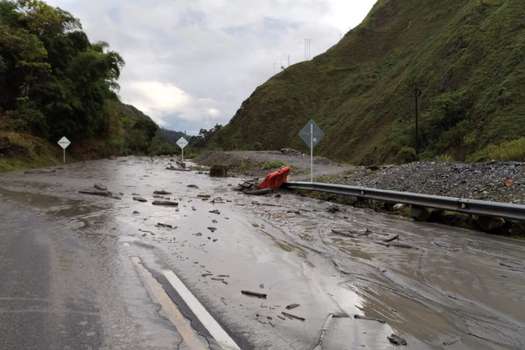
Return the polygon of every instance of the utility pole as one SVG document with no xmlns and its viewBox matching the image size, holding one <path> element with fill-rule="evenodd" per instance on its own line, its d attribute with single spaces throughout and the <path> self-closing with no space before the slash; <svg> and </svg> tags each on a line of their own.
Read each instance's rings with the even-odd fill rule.
<svg viewBox="0 0 525 350">
<path fill-rule="evenodd" d="M 416 159 L 419 160 L 419 99 L 422 93 L 422 92 L 418 87 L 416 84 L 414 88 L 415 109 L 415 145 Z"/>
<path fill-rule="evenodd" d="M 305 53 L 304 51 L 305 56 L 305 60 L 306 60 L 310 59 L 311 55 L 311 39 L 307 38 L 306 40 L 305 38 Z"/>
</svg>

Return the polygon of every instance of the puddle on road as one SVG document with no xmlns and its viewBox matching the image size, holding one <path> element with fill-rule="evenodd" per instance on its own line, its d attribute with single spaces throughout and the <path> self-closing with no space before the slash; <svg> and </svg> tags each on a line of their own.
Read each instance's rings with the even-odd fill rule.
<svg viewBox="0 0 525 350">
<path fill-rule="evenodd" d="M 78 230 L 106 234 L 113 237 L 127 253 L 139 253 L 145 249 L 155 253 L 159 261 L 173 269 L 222 323 L 242 334 L 255 347 L 304 349 L 315 344 L 328 313 L 358 314 L 387 321 L 386 325 L 369 320 L 338 319 L 326 334 L 326 349 L 338 349 L 342 344 L 376 349 L 391 348 L 386 337 L 394 330 L 408 340 L 409 348 L 486 349 L 525 348 L 525 319 L 523 287 L 525 283 L 525 244 L 460 229 L 430 224 L 420 224 L 362 209 L 344 207 L 342 212 L 331 214 L 326 212 L 327 203 L 287 194 L 279 198 L 268 197 L 254 198 L 234 193 L 229 185 L 239 183 L 237 179 L 212 179 L 203 175 L 165 171 L 167 160 L 130 158 L 122 161 L 100 161 L 73 165 L 57 172 L 61 180 L 59 189 L 53 175 L 28 175 L 28 184 L 41 183 L 30 202 L 24 193 L 19 196 L 28 205 L 40 207 L 55 203 L 49 214 L 79 219 Z M 112 191 L 124 193 L 122 201 L 78 195 L 78 190 L 92 187 L 94 183 L 102 183 Z M 160 189 L 172 192 L 168 199 L 180 202 L 178 208 L 152 207 L 153 192 Z M 301 307 L 290 312 L 306 318 L 305 322 L 282 317 L 283 307 L 297 302 Z M 240 295 L 242 289 L 268 293 L 268 299 L 262 301 Z M 333 228 L 347 228 L 352 231 L 347 237 L 332 233 Z M 393 247 L 378 243 L 399 234 Z M 53 186 L 56 197 L 46 197 L 46 185 Z M 132 201 L 132 193 L 148 199 L 147 203 Z M 0 187 L 10 181 L 8 175 L 0 177 Z M 24 183 L 24 176 L 17 176 L 18 184 Z M 15 196 L 0 189 L 1 196 Z M 207 201 L 197 195 L 211 194 Z M 209 212 L 219 209 L 220 215 Z M 213 202 L 217 196 L 223 200 Z"/>
</svg>

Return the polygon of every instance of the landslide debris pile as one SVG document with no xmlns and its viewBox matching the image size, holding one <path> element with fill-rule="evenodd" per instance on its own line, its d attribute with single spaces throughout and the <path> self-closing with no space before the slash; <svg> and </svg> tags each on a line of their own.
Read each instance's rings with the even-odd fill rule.
<svg viewBox="0 0 525 350">
<path fill-rule="evenodd" d="M 422 159 L 444 158 L 473 161 L 494 159 L 509 160 L 525 160 L 525 71 L 525 7 L 522 0 L 379 0 L 362 24 L 325 53 L 309 61 L 292 65 L 259 87 L 242 105 L 231 122 L 214 136 L 211 144 L 226 149 L 275 149 L 303 146 L 297 134 L 309 119 L 314 118 L 327 135 L 318 147 L 321 154 L 334 158 L 365 164 L 412 161 L 415 157 L 414 116 L 414 95 L 416 87 L 421 90 L 420 143 Z"/>
<path fill-rule="evenodd" d="M 487 200 L 525 204 L 525 164 L 520 162 L 491 162 L 471 164 L 434 162 L 417 162 L 398 166 L 360 167 L 350 173 L 343 176 L 332 177 L 324 180 L 335 183 L 384 189 L 475 199 Z"/>
</svg>

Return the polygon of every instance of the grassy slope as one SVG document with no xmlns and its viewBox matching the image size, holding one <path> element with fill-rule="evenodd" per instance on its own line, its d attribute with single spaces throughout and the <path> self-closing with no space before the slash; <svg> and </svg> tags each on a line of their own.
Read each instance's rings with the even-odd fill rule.
<svg viewBox="0 0 525 350">
<path fill-rule="evenodd" d="M 405 146 L 414 147 L 413 126 L 413 87 L 415 82 L 423 90 L 421 126 L 424 155 L 429 158 L 446 154 L 458 159 L 465 159 L 489 145 L 517 139 L 525 135 L 525 45 L 525 7 L 522 0 L 380 0 L 363 23 L 344 37 L 338 44 L 312 61 L 291 66 L 258 88 L 242 106 L 228 126 L 214 138 L 212 143 L 227 148 L 252 149 L 274 149 L 282 147 L 303 147 L 297 133 L 309 118 L 314 118 L 326 132 L 326 138 L 319 146 L 320 152 L 328 156 L 355 162 L 370 163 L 391 161 L 399 158 L 401 149 Z"/>
</svg>

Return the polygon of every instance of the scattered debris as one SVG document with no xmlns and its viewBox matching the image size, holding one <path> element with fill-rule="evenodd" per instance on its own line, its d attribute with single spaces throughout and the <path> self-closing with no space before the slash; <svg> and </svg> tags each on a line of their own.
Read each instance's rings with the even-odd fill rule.
<svg viewBox="0 0 525 350">
<path fill-rule="evenodd" d="M 141 213 L 138 211 L 133 211 L 132 215 L 133 213 L 133 215 L 137 215 Z"/>
<path fill-rule="evenodd" d="M 152 205 L 159 206 L 169 206 L 176 207 L 178 206 L 178 202 L 168 201 L 157 200 L 152 202 Z"/>
<path fill-rule="evenodd" d="M 289 304 L 291 305 L 287 305 L 285 308 L 288 310 L 292 310 L 300 306 L 300 304 Z"/>
<path fill-rule="evenodd" d="M 172 229 L 176 228 L 175 226 L 167 224 L 161 223 L 157 223 L 156 226 L 157 227 L 167 228 Z"/>
<path fill-rule="evenodd" d="M 401 203 L 398 203 L 394 205 L 393 208 L 394 211 L 400 211 L 406 208 L 407 207 L 406 205 Z"/>
<path fill-rule="evenodd" d="M 154 191 L 153 194 L 156 195 L 170 195 L 173 193 L 164 190 L 160 190 L 158 191 Z"/>
<path fill-rule="evenodd" d="M 357 236 L 367 236 L 372 232 L 368 229 L 361 230 L 349 229 L 332 229 L 332 233 L 338 235 L 347 237 L 351 237 L 353 238 Z"/>
<path fill-rule="evenodd" d="M 267 189 L 263 189 L 249 190 L 243 191 L 244 194 L 250 195 L 261 196 L 269 194 L 274 192 L 274 190 L 270 188 L 265 188 Z"/>
<path fill-rule="evenodd" d="M 401 346 L 405 346 L 407 345 L 407 341 L 403 338 L 394 334 L 392 334 L 386 338 L 391 342 L 391 344 L 398 346 L 401 345 Z"/>
<path fill-rule="evenodd" d="M 203 200 L 207 200 L 211 198 L 211 195 L 207 194 L 199 194 L 198 193 L 197 198 L 201 198 Z"/>
<path fill-rule="evenodd" d="M 175 171 L 190 171 L 190 169 L 188 169 L 180 167 L 176 167 L 172 164 L 169 164 L 166 168 L 166 170 Z"/>
<path fill-rule="evenodd" d="M 212 233 L 218 230 L 217 229 L 216 227 L 208 227 L 206 228 L 212 232 Z"/>
<path fill-rule="evenodd" d="M 198 186 L 193 184 L 190 184 L 186 186 L 189 188 L 199 189 L 199 187 Z"/>
<path fill-rule="evenodd" d="M 263 293 L 254 292 L 246 290 L 242 290 L 241 293 L 242 294 L 248 296 L 257 298 L 261 299 L 265 299 L 267 298 L 267 294 Z"/>
<path fill-rule="evenodd" d="M 299 320 L 304 322 L 306 319 L 302 317 L 291 314 L 287 312 L 283 311 L 282 313 L 281 311 L 281 314 L 291 319 Z"/>
<path fill-rule="evenodd" d="M 371 318 L 361 315 L 356 314 L 355 316 L 354 314 L 354 319 L 364 320 L 373 321 L 375 321 L 383 324 L 387 323 L 383 320 L 379 319 Z"/>
<path fill-rule="evenodd" d="M 220 211 L 216 209 L 214 210 L 209 211 L 209 213 L 216 214 L 216 215 L 220 215 Z"/>
<path fill-rule="evenodd" d="M 227 177 L 228 175 L 228 168 L 227 166 L 219 165 L 213 165 L 212 167 L 211 165 L 210 171 L 209 173 L 210 177 Z"/>
<path fill-rule="evenodd" d="M 108 191 L 99 191 L 101 190 L 94 191 L 89 190 L 85 191 L 79 191 L 80 194 L 90 195 L 111 198 L 115 199 L 120 200 L 121 198 L 112 194 L 112 192 Z"/>
<path fill-rule="evenodd" d="M 332 213 L 333 214 L 341 211 L 340 207 L 336 205 L 331 205 L 325 210 L 329 213 Z"/>
<path fill-rule="evenodd" d="M 216 204 L 223 204 L 224 202 L 224 200 L 220 197 L 216 197 L 218 198 L 214 198 L 211 202 L 211 203 Z"/>
<path fill-rule="evenodd" d="M 407 244 L 401 243 L 389 243 L 388 245 L 389 247 L 393 247 L 407 249 L 415 249 L 417 250 L 418 248 Z"/>
<path fill-rule="evenodd" d="M 147 200 L 145 198 L 136 196 L 132 198 L 134 199 L 133 200 L 140 202 L 144 202 L 143 203 L 147 202 Z"/>
<path fill-rule="evenodd" d="M 299 151 L 291 148 L 283 148 L 279 150 L 281 151 L 280 152 L 286 155 L 294 155 L 299 156 L 303 154 Z"/>
<path fill-rule="evenodd" d="M 100 191 L 106 191 L 108 190 L 106 186 L 100 184 L 96 184 L 95 183 L 94 188 Z"/>
<path fill-rule="evenodd" d="M 396 234 L 392 236 L 383 240 L 383 242 L 388 243 L 393 241 L 399 239 L 399 235 L 397 234 Z"/>
</svg>

